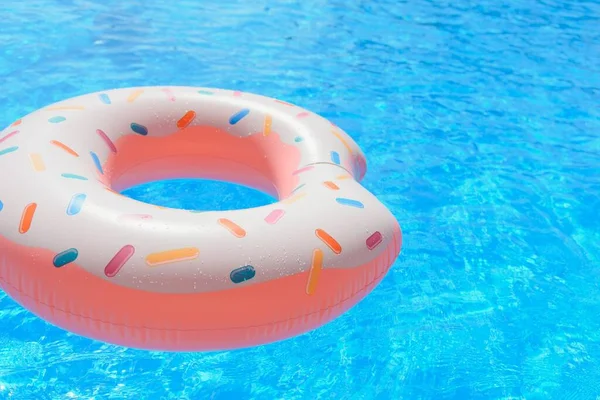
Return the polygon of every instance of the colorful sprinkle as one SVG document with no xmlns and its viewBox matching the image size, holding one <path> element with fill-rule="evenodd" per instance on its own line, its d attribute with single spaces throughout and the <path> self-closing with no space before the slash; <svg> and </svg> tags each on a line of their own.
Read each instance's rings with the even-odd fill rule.
<svg viewBox="0 0 600 400">
<path fill-rule="evenodd" d="M 297 118 L 304 118 L 309 116 L 311 114 L 308 112 L 301 112 L 296 115 Z"/>
<path fill-rule="evenodd" d="M 128 96 L 127 101 L 127 102 L 131 103 L 135 101 L 143 92 L 143 90 L 139 89 L 134 91 Z"/>
<path fill-rule="evenodd" d="M 311 165 L 308 166 L 304 167 L 297 170 L 292 173 L 292 175 L 297 175 L 304 172 L 311 170 L 315 167 Z"/>
<path fill-rule="evenodd" d="M 301 184 L 292 191 L 291 193 L 295 193 L 296 192 L 305 186 L 307 185 L 304 183 L 302 184 Z"/>
<path fill-rule="evenodd" d="M 80 212 L 87 197 L 85 194 L 80 193 L 78 194 L 73 195 L 67 207 L 66 213 L 70 216 L 76 215 Z"/>
<path fill-rule="evenodd" d="M 148 129 L 144 126 L 134 122 L 130 124 L 130 126 L 132 131 L 141 135 L 145 135 L 144 136 L 148 134 Z"/>
<path fill-rule="evenodd" d="M 17 146 L 13 146 L 2 150 L 0 150 L 0 156 L 11 153 L 17 150 L 18 150 L 19 147 Z"/>
<path fill-rule="evenodd" d="M 198 90 L 198 93 L 204 95 L 213 95 L 214 93 L 210 91 L 206 90 Z"/>
<path fill-rule="evenodd" d="M 46 169 L 45 164 L 42 157 L 39 153 L 32 153 L 30 154 L 29 155 L 30 161 L 35 172 L 41 172 Z"/>
<path fill-rule="evenodd" d="M 360 208 L 364 208 L 364 204 L 361 202 L 356 200 L 345 198 L 336 198 L 336 200 L 339 204 L 353 207 Z"/>
<path fill-rule="evenodd" d="M 80 175 L 68 173 L 62 173 L 61 176 L 68 179 L 73 179 L 86 181 L 89 179 L 85 177 Z"/>
<path fill-rule="evenodd" d="M 99 97 L 100 101 L 104 103 L 105 104 L 110 105 L 111 103 L 110 97 L 107 94 L 103 93 L 98 95 L 100 96 Z"/>
<path fill-rule="evenodd" d="M 11 124 L 11 126 L 17 126 L 21 124 L 22 122 L 22 120 L 21 119 L 17 119 L 16 121 Z"/>
<path fill-rule="evenodd" d="M 295 137 L 294 141 L 298 143 L 303 141 L 303 138 L 300 136 L 296 136 L 298 137 Z"/>
<path fill-rule="evenodd" d="M 325 181 L 323 184 L 328 188 L 332 190 L 339 190 L 340 188 L 333 182 L 329 181 Z"/>
<path fill-rule="evenodd" d="M 50 141 L 51 144 L 60 148 L 70 154 L 76 157 L 79 157 L 79 154 L 71 148 L 63 143 L 55 140 Z"/>
<path fill-rule="evenodd" d="M 77 249 L 73 248 L 70 248 L 56 255 L 53 260 L 53 264 L 57 269 L 73 262 L 77 259 L 79 254 Z"/>
<path fill-rule="evenodd" d="M 353 153 L 353 149 L 352 148 L 348 142 L 343 136 L 341 133 L 336 131 L 337 130 L 332 130 L 332 132 L 342 143 L 346 148 L 351 155 Z"/>
<path fill-rule="evenodd" d="M 373 250 L 374 249 L 382 242 L 383 238 L 382 234 L 378 231 L 376 231 L 370 236 L 366 239 L 366 245 L 369 250 Z"/>
<path fill-rule="evenodd" d="M 268 136 L 271 132 L 272 124 L 272 119 L 271 115 L 265 115 L 264 122 L 263 130 L 263 134 L 264 136 Z"/>
<path fill-rule="evenodd" d="M 173 102 L 176 100 L 176 99 L 173 93 L 170 89 L 164 88 L 166 89 L 162 89 L 162 90 L 166 95 L 169 100 Z"/>
<path fill-rule="evenodd" d="M 269 224 L 276 224 L 285 214 L 285 210 L 281 209 L 276 209 L 272 211 L 265 217 L 265 221 Z"/>
<path fill-rule="evenodd" d="M 313 295 L 316 291 L 323 264 L 323 259 L 324 255 L 322 250 L 318 249 L 314 249 L 312 258 L 311 267 L 309 271 L 309 274 L 306 289 L 306 293 L 309 295 Z"/>
<path fill-rule="evenodd" d="M 64 121 L 67 119 L 63 116 L 55 116 L 48 119 L 48 122 L 53 123 L 59 123 Z"/>
<path fill-rule="evenodd" d="M 0 139 L 0 143 L 2 143 L 11 137 L 12 137 L 18 134 L 21 131 L 16 130 L 9 133 L 2 138 Z"/>
<path fill-rule="evenodd" d="M 333 237 L 323 230 L 321 229 L 316 229 L 315 233 L 317 237 L 321 240 L 336 254 L 340 254 L 342 250 L 341 246 Z"/>
<path fill-rule="evenodd" d="M 113 142 L 102 129 L 97 129 L 96 132 L 102 139 L 113 153 L 117 153 L 117 149 L 114 143 Z"/>
<path fill-rule="evenodd" d="M 97 155 L 97 154 L 92 151 L 90 151 L 90 155 L 98 171 L 102 174 L 104 174 L 103 168 L 98 156 Z"/>
<path fill-rule="evenodd" d="M 131 245 L 126 245 L 120 249 L 107 264 L 105 267 L 104 272 L 107 277 L 112 277 L 116 276 L 119 271 L 135 253 L 135 248 Z"/>
<path fill-rule="evenodd" d="M 340 163 L 340 157 L 338 153 L 334 151 L 331 151 L 331 161 L 334 163 L 339 165 Z"/>
<path fill-rule="evenodd" d="M 244 266 L 231 271 L 230 276 L 231 281 L 236 284 L 252 279 L 256 274 L 254 267 L 250 265 Z"/>
<path fill-rule="evenodd" d="M 219 224 L 227 229 L 235 236 L 239 238 L 245 237 L 246 235 L 246 231 L 238 225 L 228 219 L 222 218 L 218 220 Z"/>
<path fill-rule="evenodd" d="M 0 201 L 0 210 L 1 212 L 4 207 L 4 205 L 2 201 Z"/>
<path fill-rule="evenodd" d="M 233 94 L 233 96 L 238 97 L 239 97 L 243 94 L 242 93 L 241 91 L 234 91 Z"/>
<path fill-rule="evenodd" d="M 302 192 L 294 195 L 283 200 L 281 200 L 281 203 L 286 204 L 292 204 L 303 198 L 307 195 L 306 192 Z"/>
<path fill-rule="evenodd" d="M 230 117 L 229 122 L 231 125 L 235 125 L 236 124 L 250 113 L 250 110 L 246 108 L 241 110 Z"/>
<path fill-rule="evenodd" d="M 196 112 L 192 110 L 191 110 L 189 111 L 188 111 L 178 120 L 176 124 L 177 128 L 182 129 L 186 127 L 193 121 L 196 116 Z"/>
<path fill-rule="evenodd" d="M 350 179 L 351 177 L 350 175 L 344 174 L 345 175 L 340 175 L 335 178 L 338 180 L 343 180 Z"/>
<path fill-rule="evenodd" d="M 187 248 L 183 248 L 154 253 L 148 255 L 145 260 L 148 265 L 152 267 L 177 262 L 192 260 L 197 258 L 199 254 L 199 250 L 194 247 L 189 247 Z"/>
<path fill-rule="evenodd" d="M 31 203 L 26 205 L 22 213 L 19 226 L 19 233 L 24 234 L 30 230 L 35 212 L 37 208 L 37 203 Z"/>
</svg>

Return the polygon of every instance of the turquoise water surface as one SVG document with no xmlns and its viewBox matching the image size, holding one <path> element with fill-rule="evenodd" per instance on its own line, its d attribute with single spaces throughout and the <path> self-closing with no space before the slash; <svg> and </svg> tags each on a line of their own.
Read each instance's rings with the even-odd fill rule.
<svg viewBox="0 0 600 400">
<path fill-rule="evenodd" d="M 251 349 L 203 354 L 173 354 L 125 349 L 79 337 L 45 323 L 0 292 L 0 399 L 409 399 L 600 399 L 600 4 L 599 0 L 409 1 L 397 0 L 165 1 L 70 0 L 4 1 L 0 7 L 0 125 L 5 126 L 35 109 L 64 98 L 110 88 L 149 85 L 183 85 L 217 87 L 258 93 L 295 103 L 331 119 L 354 137 L 369 158 L 366 186 L 392 210 L 404 229 L 403 253 L 378 288 L 350 312 L 322 328 L 293 339 Z M 271 201 L 266 195 L 222 183 L 174 181 L 143 185 L 126 191 L 130 197 L 167 206 L 202 209 L 248 207 Z"/>
</svg>

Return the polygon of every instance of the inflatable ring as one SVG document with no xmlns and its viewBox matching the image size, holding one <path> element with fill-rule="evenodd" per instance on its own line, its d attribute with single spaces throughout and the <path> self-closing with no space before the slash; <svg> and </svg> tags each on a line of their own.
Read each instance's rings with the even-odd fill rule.
<svg viewBox="0 0 600 400">
<path fill-rule="evenodd" d="M 18 303 L 54 325 L 83 336 L 128 347 L 176 351 L 200 351 L 247 347 L 281 340 L 317 328 L 351 308 L 378 284 L 401 251 L 401 230 L 392 213 L 359 183 L 366 171 L 365 155 L 348 135 L 322 117 L 286 102 L 247 93 L 189 87 L 143 87 L 105 91 L 68 99 L 31 113 L 0 133 L 0 180 L 4 189 L 0 194 L 0 286 Z M 133 200 L 118 193 L 126 187 L 154 180 L 194 177 L 237 182 L 272 194 L 279 202 L 250 209 L 199 212 L 161 207 Z"/>
</svg>

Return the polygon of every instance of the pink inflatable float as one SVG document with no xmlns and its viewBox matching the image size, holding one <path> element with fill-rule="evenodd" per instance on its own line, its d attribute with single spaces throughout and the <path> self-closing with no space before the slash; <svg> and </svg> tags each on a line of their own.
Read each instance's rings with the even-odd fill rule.
<svg viewBox="0 0 600 400">
<path fill-rule="evenodd" d="M 129 347 L 178 351 L 230 349 L 267 343 L 300 334 L 328 322 L 352 307 L 378 284 L 401 251 L 401 230 L 391 212 L 359 183 L 366 171 L 365 157 L 357 145 L 344 131 L 317 115 L 282 101 L 246 93 L 188 87 L 146 87 L 105 91 L 74 98 L 45 107 L 17 121 L 0 134 L 0 285 L 11 297 L 38 316 L 58 326 L 84 336 Z M 120 190 L 143 182 L 180 177 L 199 177 L 237 182 L 268 192 L 280 200 L 276 204 L 225 212 L 198 212 L 154 206 L 119 195 Z"/>
</svg>

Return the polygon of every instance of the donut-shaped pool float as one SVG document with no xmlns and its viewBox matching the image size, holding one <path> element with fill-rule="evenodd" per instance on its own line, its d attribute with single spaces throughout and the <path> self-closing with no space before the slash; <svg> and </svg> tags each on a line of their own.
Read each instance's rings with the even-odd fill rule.
<svg viewBox="0 0 600 400">
<path fill-rule="evenodd" d="M 0 134 L 0 285 L 15 301 L 50 323 L 83 336 L 128 347 L 172 351 L 209 351 L 254 346 L 288 338 L 319 327 L 351 308 L 378 284 L 401 251 L 401 229 L 391 212 L 359 183 L 366 171 L 365 157 L 355 142 L 342 130 L 320 116 L 283 101 L 242 92 L 191 87 L 142 87 L 104 91 L 73 98 L 42 108 L 13 123 Z M 273 195 L 279 202 L 249 209 L 199 212 L 151 205 L 120 195 L 122 189 L 145 182 L 177 178 L 205 178 L 240 183 Z"/>
</svg>

